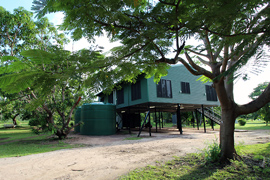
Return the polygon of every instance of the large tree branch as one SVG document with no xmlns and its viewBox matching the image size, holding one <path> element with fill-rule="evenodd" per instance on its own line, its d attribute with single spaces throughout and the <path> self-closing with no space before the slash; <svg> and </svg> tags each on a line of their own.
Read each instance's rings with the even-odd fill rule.
<svg viewBox="0 0 270 180">
<path fill-rule="evenodd" d="M 265 33 L 269 31 L 270 30 L 266 30 L 262 29 L 264 30 L 255 31 L 248 33 L 243 33 L 229 34 L 225 34 L 217 32 L 211 30 L 206 27 L 203 27 L 200 29 L 205 30 L 213 34 L 223 37 L 230 37 L 243 36 L 256 35 L 261 33 Z"/>
<path fill-rule="evenodd" d="M 186 51 L 185 54 L 185 55 L 188 61 L 188 62 L 192 67 L 193 68 L 199 72 L 200 74 L 205 75 L 205 76 L 211 78 L 209 79 L 213 79 L 216 77 L 211 72 L 206 70 L 203 68 L 202 68 L 196 64 L 195 64 L 191 58 L 187 53 Z"/>
<path fill-rule="evenodd" d="M 74 110 L 79 103 L 81 99 L 81 97 L 79 97 L 77 101 L 76 101 L 72 107 L 68 116 L 68 118 L 65 126 L 68 127 L 68 123 L 69 124 L 71 120 L 72 114 Z"/>
<path fill-rule="evenodd" d="M 209 62 L 204 60 L 200 57 L 197 57 L 200 62 L 206 65 L 210 66 L 210 63 Z"/>
<path fill-rule="evenodd" d="M 199 53 L 195 51 L 188 48 L 185 48 L 185 50 L 186 50 L 193 53 L 198 55 L 201 56 L 208 58 L 210 57 L 204 54 L 200 53 Z"/>
<path fill-rule="evenodd" d="M 182 45 L 179 47 L 177 47 L 177 51 L 175 55 L 174 59 L 177 59 L 180 53 L 184 48 L 185 44 L 185 40 Z"/>
<path fill-rule="evenodd" d="M 215 60 L 216 62 L 216 60 L 220 54 L 221 50 L 222 52 L 223 46 L 224 45 L 220 45 L 214 55 Z"/>
<path fill-rule="evenodd" d="M 270 102 L 270 82 L 262 94 L 256 99 L 244 105 L 238 105 L 237 111 L 238 115 L 240 115 L 252 113 L 257 111 L 268 103 Z"/>
<path fill-rule="evenodd" d="M 177 52 L 175 58 L 178 57 L 178 56 L 180 52 L 179 51 L 180 47 L 179 42 L 179 36 L 178 31 L 179 31 L 177 23 L 176 24 L 175 26 L 177 27 L 176 30 L 176 46 Z M 179 23 L 178 17 L 177 19 L 178 15 L 178 11 L 179 5 L 181 0 L 178 0 L 177 5 L 176 3 L 175 14 L 175 18 Z M 186 43 L 184 42 L 182 46 Z M 183 50 L 183 47 L 182 48 Z"/>
<path fill-rule="evenodd" d="M 136 53 L 140 51 L 150 43 L 150 41 L 147 42 L 147 43 L 143 45 L 139 48 L 134 51 L 129 53 L 130 54 L 127 54 L 119 59 L 123 59 L 131 56 Z"/>
<path fill-rule="evenodd" d="M 196 76 L 200 75 L 204 75 L 203 74 L 194 69 L 183 59 L 179 57 L 178 58 L 178 59 L 186 68 L 190 73 Z"/>
<path fill-rule="evenodd" d="M 228 46 L 225 46 L 224 49 L 224 58 L 222 62 L 221 73 L 225 72 L 226 70 L 229 58 L 228 55 L 228 50 L 229 52 Z"/>
<path fill-rule="evenodd" d="M 210 61 L 210 62 L 214 62 L 215 61 L 213 57 L 212 49 L 211 48 L 211 44 L 208 36 L 208 32 L 206 30 L 205 33 L 205 38 L 203 40 L 204 43 L 207 51 L 207 55 Z"/>
<path fill-rule="evenodd" d="M 185 61 L 185 60 L 180 57 L 176 58 L 178 59 L 174 59 L 162 58 L 160 59 L 155 61 L 156 63 L 160 63 L 162 62 L 170 64 L 176 64 L 178 60 L 179 61 L 186 67 L 188 71 L 194 75 L 198 76 L 199 75 L 204 75 L 209 78 L 212 79 L 214 78 L 214 75 L 210 72 L 196 65 L 192 60 L 190 61 L 189 62 L 189 63 Z M 193 66 L 190 64 L 191 62 L 193 65 Z M 198 68 L 193 68 L 196 67 Z"/>
</svg>

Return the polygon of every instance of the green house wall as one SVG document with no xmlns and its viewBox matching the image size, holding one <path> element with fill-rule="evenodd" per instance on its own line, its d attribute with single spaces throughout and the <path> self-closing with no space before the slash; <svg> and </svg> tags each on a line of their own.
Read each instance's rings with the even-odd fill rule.
<svg viewBox="0 0 270 180">
<path fill-rule="evenodd" d="M 197 80 L 200 76 L 195 76 L 190 73 L 183 65 L 173 65 L 168 71 L 168 75 L 160 79 L 171 80 L 172 96 L 172 98 L 157 97 L 157 85 L 153 80 L 153 78 L 151 78 L 147 79 L 148 83 L 149 102 L 171 103 L 190 104 L 194 104 L 215 105 L 219 105 L 219 101 L 207 101 L 206 98 L 206 94 L 205 85 L 211 85 L 211 83 L 207 83 L 203 84 L 202 82 Z M 189 82 L 190 86 L 190 94 L 181 93 L 181 82 Z"/>
<path fill-rule="evenodd" d="M 197 80 L 200 76 L 195 76 L 190 73 L 183 65 L 172 65 L 168 72 L 167 76 L 160 78 L 167 80 L 171 80 L 172 98 L 157 97 L 157 84 L 153 80 L 153 78 L 146 79 L 142 77 L 139 79 L 141 82 L 141 99 L 136 100 L 132 101 L 131 98 L 131 83 L 122 84 L 122 88 L 124 88 L 124 103 L 120 104 L 116 104 L 116 109 L 143 103 L 151 102 L 164 103 L 175 103 L 186 104 L 211 105 L 215 106 L 220 104 L 219 101 L 206 101 L 206 94 L 205 85 L 211 85 L 211 83 L 207 83 L 203 84 L 202 82 Z M 189 82 L 190 86 L 190 94 L 181 93 L 181 82 Z M 109 96 L 105 95 L 104 100 L 105 103 L 108 103 L 108 97 Z M 116 91 L 115 94 L 116 96 Z"/>
<path fill-rule="evenodd" d="M 147 89 L 147 83 L 148 83 L 147 79 L 143 78 L 140 78 L 141 88 L 141 99 L 133 100 L 131 98 L 131 84 L 125 84 L 121 87 L 124 88 L 124 103 L 122 104 L 118 104 L 117 103 L 116 108 L 120 108 L 134 105 L 148 102 L 149 97 Z"/>
</svg>

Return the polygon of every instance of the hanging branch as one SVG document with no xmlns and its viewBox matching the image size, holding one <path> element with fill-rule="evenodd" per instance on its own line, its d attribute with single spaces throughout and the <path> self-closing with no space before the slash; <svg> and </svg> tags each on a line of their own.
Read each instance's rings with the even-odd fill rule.
<svg viewBox="0 0 270 180">
<path fill-rule="evenodd" d="M 76 107 L 79 103 L 81 99 L 81 96 L 80 96 L 77 101 L 76 101 L 72 107 L 68 116 L 68 119 L 66 125 L 68 125 L 71 119 L 72 115 L 73 112 Z"/>
<path fill-rule="evenodd" d="M 209 62 L 212 62 L 213 64 L 214 60 L 212 52 L 211 45 L 209 40 L 208 33 L 209 32 L 205 31 L 205 39 L 204 37 L 203 41 L 204 42 L 207 52 L 208 59 L 211 61 Z"/>
<path fill-rule="evenodd" d="M 185 50 L 191 52 L 200 56 L 202 56 L 208 58 L 210 57 L 204 54 L 200 53 L 199 53 L 195 51 L 188 48 L 185 48 Z"/>
</svg>

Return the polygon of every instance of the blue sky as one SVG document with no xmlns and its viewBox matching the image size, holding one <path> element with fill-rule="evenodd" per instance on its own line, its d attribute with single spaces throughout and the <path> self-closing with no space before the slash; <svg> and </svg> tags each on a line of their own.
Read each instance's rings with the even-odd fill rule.
<svg viewBox="0 0 270 180">
<path fill-rule="evenodd" d="M 14 9 L 20 7 L 20 6 L 25 8 L 27 10 L 32 12 L 32 10 L 31 9 L 33 0 L 0 0 L 0 6 L 3 6 L 7 11 L 12 12 L 13 12 Z M 46 15 L 50 20 L 50 21 L 54 23 L 55 25 L 60 23 L 62 17 L 61 13 L 57 13 L 53 14 L 50 14 Z"/>
<path fill-rule="evenodd" d="M 2 6 L 7 10 L 11 12 L 13 11 L 13 9 L 18 7 L 21 6 L 28 10 L 29 11 L 31 10 L 32 2 L 32 0 L 0 0 L 0 6 Z"/>
<path fill-rule="evenodd" d="M 249 102 L 251 100 L 247 97 L 258 84 L 266 81 L 269 82 L 270 80 L 270 63 L 267 64 L 269 65 L 264 68 L 264 72 L 258 75 L 259 76 L 251 74 L 250 76 L 250 80 L 247 81 L 239 80 L 233 84 L 235 84 L 235 92 L 234 90 L 236 104 L 237 103 L 241 104 Z M 0 0 L 0 6 L 2 6 L 7 10 L 11 12 L 12 12 L 14 8 L 21 6 L 30 11 L 31 11 L 32 1 L 33 0 Z M 77 42 L 72 42 L 65 47 L 66 49 L 71 50 L 77 50 L 82 48 L 86 48 L 90 45 L 89 44 L 86 39 L 83 39 Z M 108 51 L 113 45 L 109 43 L 108 39 L 105 37 L 101 37 L 97 39 L 96 43 L 100 45 L 105 47 L 105 51 Z M 52 22 L 56 25 L 60 23 L 63 16 L 60 12 L 55 14 L 46 15 L 50 20 Z M 270 55 L 269 48 L 268 50 L 268 55 Z"/>
</svg>

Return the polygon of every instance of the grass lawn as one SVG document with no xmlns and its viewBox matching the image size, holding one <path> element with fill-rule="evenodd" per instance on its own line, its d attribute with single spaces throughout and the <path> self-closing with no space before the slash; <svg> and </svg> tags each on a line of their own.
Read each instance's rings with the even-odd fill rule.
<svg viewBox="0 0 270 180">
<path fill-rule="evenodd" d="M 79 145 L 70 145 L 64 142 L 54 138 L 51 138 L 51 135 L 45 134 L 37 135 L 33 133 L 31 129 L 28 125 L 28 121 L 23 123 L 19 123 L 21 124 L 15 128 L 5 128 L 4 129 L 3 124 L 10 124 L 8 123 L 0 123 L 0 158 L 8 157 L 21 156 L 46 152 L 63 149 L 68 149 L 72 148 L 79 147 Z"/>
<path fill-rule="evenodd" d="M 270 130 L 270 125 L 268 126 L 267 127 L 264 121 L 256 120 L 254 121 L 248 120 L 246 124 L 243 126 L 241 126 L 237 123 L 235 123 L 235 129 L 246 130 Z M 193 125 L 188 125 L 182 124 L 183 127 L 188 128 L 193 128 Z M 166 127 L 171 127 L 174 125 L 171 123 L 167 123 L 163 126 Z M 215 124 L 214 127 L 215 130 L 219 130 L 220 128 L 221 127 L 217 124 Z M 206 123 L 206 129 L 210 129 L 212 128 L 211 125 L 210 125 Z M 204 127 L 202 122 L 201 126 L 199 126 L 199 129 L 203 129 Z M 195 123 L 195 128 L 197 128 L 197 126 Z"/>
<path fill-rule="evenodd" d="M 148 166 L 144 168 L 135 170 L 131 172 L 127 175 L 120 178 L 120 179 L 125 180 L 130 179 L 128 180 L 146 179 L 144 180 L 153 179 L 176 179 L 180 180 L 205 179 L 209 180 L 238 179 L 236 180 L 245 179 L 255 179 L 253 180 L 261 179 L 265 180 L 270 179 L 270 143 L 265 144 L 260 144 L 243 146 L 237 147 L 242 157 L 242 161 L 231 161 L 231 165 L 221 166 L 219 163 L 207 162 L 202 154 L 190 154 L 184 157 L 175 157 L 175 159 L 164 164 L 159 164 L 155 166 Z"/>
<path fill-rule="evenodd" d="M 235 129 L 250 130 L 270 130 L 270 126 L 266 126 L 266 125 L 264 121 L 256 120 L 254 121 L 248 120 L 246 124 L 244 126 L 240 126 L 237 122 L 235 125 Z"/>
<path fill-rule="evenodd" d="M 138 169 L 131 172 L 127 175 L 119 178 L 123 180 L 152 179 L 176 179 L 180 180 L 203 179 L 210 180 L 237 179 L 245 179 L 249 180 L 256 179 L 270 180 L 270 142 L 265 144 L 260 144 L 241 146 L 236 147 L 238 154 L 242 157 L 242 161 L 231 161 L 231 164 L 224 167 L 217 163 L 207 161 L 203 154 L 190 154 L 184 157 L 177 157 L 173 160 L 165 163 L 165 164 L 157 162 L 157 166 L 148 166 L 144 168 Z M 263 121 L 252 121 L 248 120 L 245 126 L 240 126 L 237 122 L 235 125 L 235 129 L 250 130 L 270 130 L 270 126 L 266 126 Z M 165 127 L 173 127 L 172 123 L 166 123 Z M 207 129 L 211 128 L 211 125 L 205 124 Z M 183 127 L 188 128 L 193 128 L 193 126 L 187 126 L 183 125 Z M 215 125 L 214 128 L 219 130 L 219 125 Z M 203 129 L 203 125 L 198 128 Z"/>
</svg>

